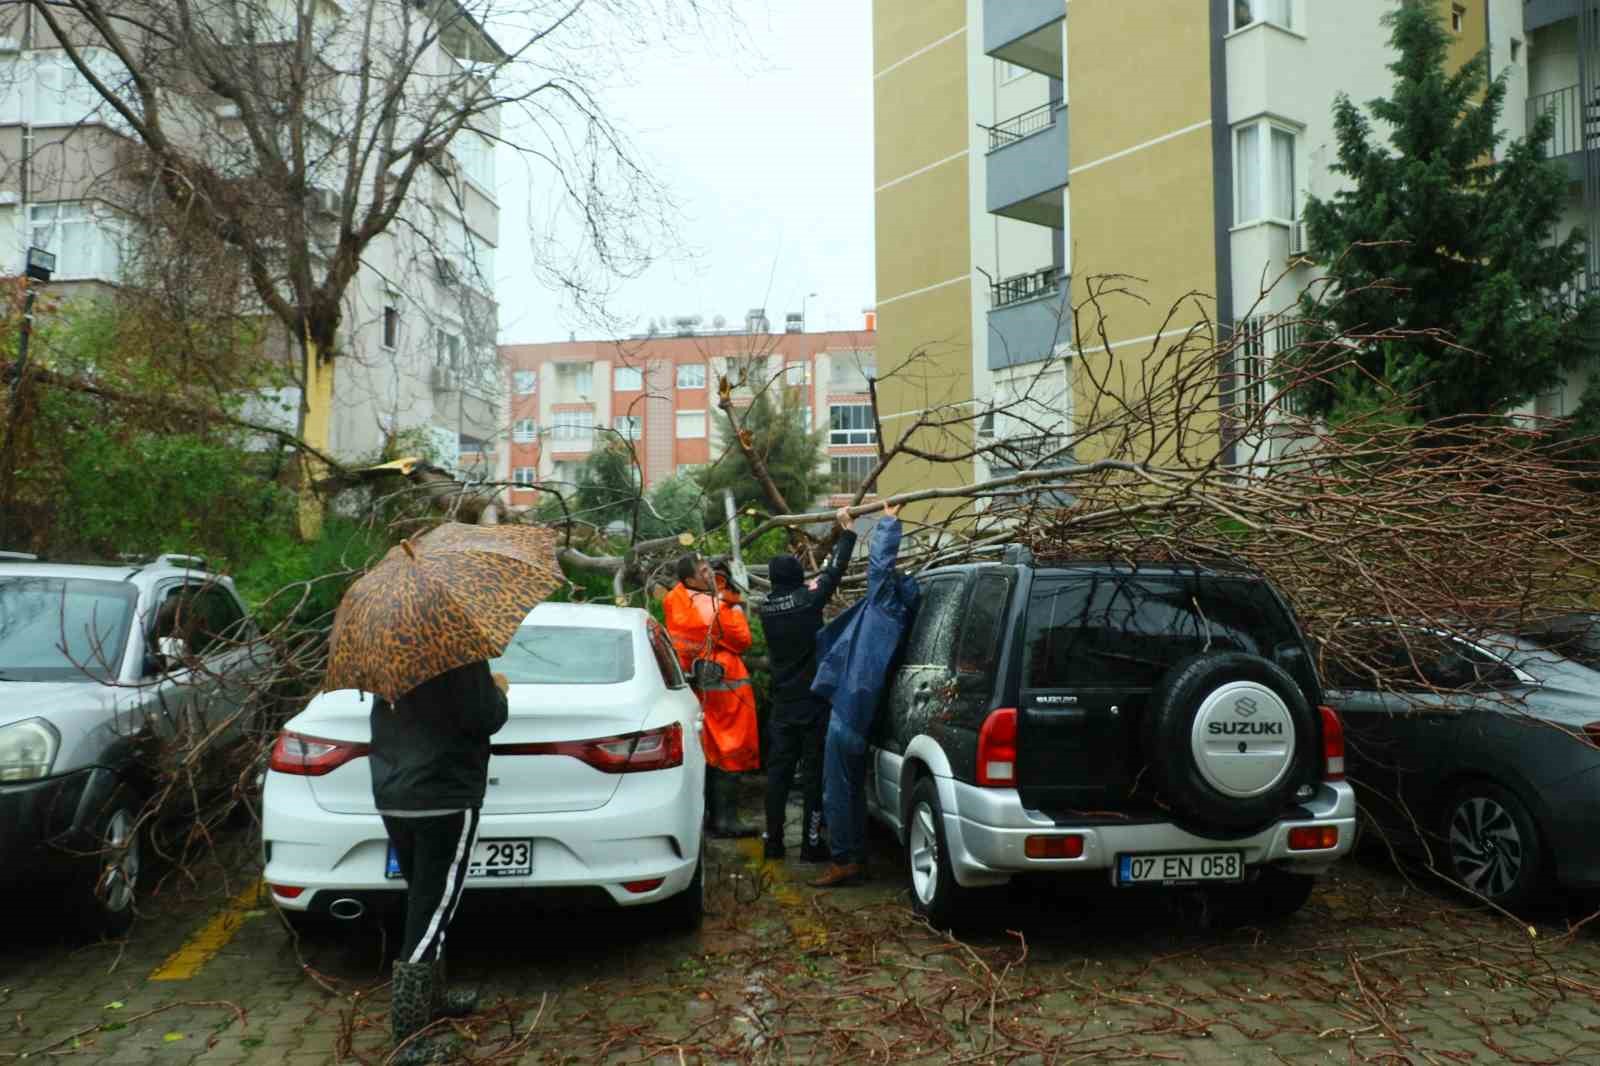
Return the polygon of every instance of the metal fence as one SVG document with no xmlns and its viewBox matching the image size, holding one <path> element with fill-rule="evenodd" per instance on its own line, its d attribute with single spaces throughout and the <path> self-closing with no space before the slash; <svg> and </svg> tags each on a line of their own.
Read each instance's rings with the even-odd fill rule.
<svg viewBox="0 0 1600 1066">
<path fill-rule="evenodd" d="M 1561 89 L 1532 96 L 1527 100 L 1527 123 L 1530 130 L 1540 116 L 1548 114 L 1554 119 L 1554 128 L 1550 139 L 1545 146 L 1547 157 L 1556 158 L 1577 152 L 1583 149 L 1585 123 L 1600 123 L 1600 110 L 1592 103 L 1587 110 L 1581 106 L 1580 86 L 1574 85 Z"/>
<path fill-rule="evenodd" d="M 1015 143 L 1052 126 L 1056 120 L 1056 113 L 1060 106 L 1057 101 L 1051 101 L 988 127 L 990 151 Z"/>
<path fill-rule="evenodd" d="M 991 284 L 991 309 L 996 309 L 1020 302 L 1054 294 L 1059 290 L 1064 273 L 1054 266 L 1003 278 Z"/>
</svg>

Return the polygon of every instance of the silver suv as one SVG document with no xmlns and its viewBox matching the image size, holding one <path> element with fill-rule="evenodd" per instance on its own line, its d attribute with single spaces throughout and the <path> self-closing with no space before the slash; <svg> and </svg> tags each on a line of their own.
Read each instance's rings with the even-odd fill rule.
<svg viewBox="0 0 1600 1066">
<path fill-rule="evenodd" d="M 144 807 L 163 781 L 165 759 L 206 737 L 206 767 L 221 768 L 227 762 L 211 754 L 245 739 L 253 684 L 267 675 L 271 659 L 253 644 L 254 631 L 230 579 L 208 572 L 202 559 L 167 555 L 145 564 L 68 566 L 6 552 L 0 559 L 0 884 L 59 884 L 88 929 L 115 935 L 131 924 L 143 852 Z"/>
<path fill-rule="evenodd" d="M 1129 891 L 1199 885 L 1222 921 L 1254 922 L 1286 916 L 1304 904 L 1315 876 L 1351 850 L 1357 803 L 1344 777 L 1343 732 L 1338 716 L 1325 705 L 1305 641 L 1287 604 L 1261 575 L 1221 567 L 1133 566 L 1093 561 L 1046 567 L 1014 547 L 1004 563 L 945 567 L 917 576 L 923 596 L 874 731 L 867 793 L 869 810 L 897 831 L 906 847 L 914 908 L 939 925 L 958 921 L 974 890 L 1026 874 L 1092 872 Z"/>
</svg>

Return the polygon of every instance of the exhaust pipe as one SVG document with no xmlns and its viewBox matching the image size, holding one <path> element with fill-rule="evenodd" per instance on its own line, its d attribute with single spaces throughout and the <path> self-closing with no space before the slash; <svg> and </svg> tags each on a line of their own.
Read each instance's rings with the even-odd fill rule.
<svg viewBox="0 0 1600 1066">
<path fill-rule="evenodd" d="M 334 901 L 329 908 L 329 914 L 334 918 L 347 921 L 358 919 L 365 913 L 365 905 L 359 900 L 351 898 L 341 898 Z"/>
</svg>

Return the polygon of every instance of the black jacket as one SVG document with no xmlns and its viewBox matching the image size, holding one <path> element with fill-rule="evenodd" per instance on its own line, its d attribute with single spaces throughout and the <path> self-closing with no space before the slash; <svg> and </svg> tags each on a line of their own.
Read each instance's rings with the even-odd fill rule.
<svg viewBox="0 0 1600 1066">
<path fill-rule="evenodd" d="M 837 587 L 849 563 L 857 538 L 853 532 L 842 531 L 827 565 L 811 583 L 788 588 L 776 588 L 760 607 L 759 612 L 768 646 L 772 681 L 772 698 L 777 704 L 814 703 L 820 699 L 809 692 L 816 668 L 816 635 L 824 624 L 823 609 Z"/>
<path fill-rule="evenodd" d="M 371 767 L 375 805 L 381 811 L 455 810 L 480 807 L 486 794 L 491 736 L 504 726 L 508 716 L 506 696 L 495 686 L 488 663 L 481 661 L 437 675 L 399 698 L 394 706 L 377 697 L 371 716 Z"/>
</svg>

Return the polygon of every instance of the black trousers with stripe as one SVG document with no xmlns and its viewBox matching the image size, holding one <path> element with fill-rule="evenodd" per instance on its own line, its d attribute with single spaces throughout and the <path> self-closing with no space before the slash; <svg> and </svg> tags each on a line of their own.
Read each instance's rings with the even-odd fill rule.
<svg viewBox="0 0 1600 1066">
<path fill-rule="evenodd" d="M 429 962 L 442 958 L 446 931 L 462 895 L 479 822 L 479 810 L 473 809 L 452 814 L 412 818 L 384 816 L 383 821 L 408 887 L 404 937 L 397 960 L 414 963 Z"/>
</svg>

